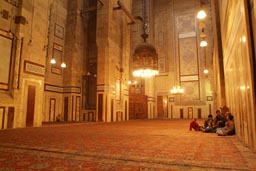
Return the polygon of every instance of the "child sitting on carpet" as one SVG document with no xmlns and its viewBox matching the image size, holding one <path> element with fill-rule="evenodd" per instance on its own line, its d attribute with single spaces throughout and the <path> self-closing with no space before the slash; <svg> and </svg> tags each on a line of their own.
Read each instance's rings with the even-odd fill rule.
<svg viewBox="0 0 256 171">
<path fill-rule="evenodd" d="M 198 123 L 197 124 L 197 120 L 195 117 L 194 120 L 190 122 L 190 127 L 189 129 L 191 132 L 193 128 L 195 131 L 199 131 L 200 127 Z"/>
</svg>

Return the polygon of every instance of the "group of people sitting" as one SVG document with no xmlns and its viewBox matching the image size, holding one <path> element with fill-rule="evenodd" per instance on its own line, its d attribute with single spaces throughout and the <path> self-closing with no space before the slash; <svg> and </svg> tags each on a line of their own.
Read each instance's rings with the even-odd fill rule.
<svg viewBox="0 0 256 171">
<path fill-rule="evenodd" d="M 207 133 L 217 133 L 217 135 L 223 136 L 230 135 L 234 135 L 235 133 L 235 129 L 234 118 L 232 114 L 229 111 L 225 112 L 225 114 L 219 110 L 216 110 L 216 116 L 213 118 L 212 114 L 209 114 L 207 119 L 204 121 L 204 125 L 200 127 L 195 118 L 191 123 L 190 121 L 190 131 L 193 129 L 197 131 L 201 131 Z"/>
</svg>

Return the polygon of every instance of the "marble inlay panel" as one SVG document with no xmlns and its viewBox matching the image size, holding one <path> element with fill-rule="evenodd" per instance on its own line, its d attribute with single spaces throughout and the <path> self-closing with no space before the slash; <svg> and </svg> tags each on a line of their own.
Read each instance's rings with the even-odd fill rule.
<svg viewBox="0 0 256 171">
<path fill-rule="evenodd" d="M 0 36 L 0 50 L 1 54 L 0 59 L 0 85 L 6 85 L 0 87 L 2 89 L 8 89 L 9 80 L 10 66 L 11 60 L 11 56 L 12 40 L 6 37 L 2 36 Z"/>
<path fill-rule="evenodd" d="M 199 83 L 198 81 L 194 81 L 192 82 L 181 82 L 181 85 L 184 89 L 184 95 L 183 93 L 181 97 L 183 101 L 198 100 L 199 100 L 200 95 L 199 94 Z"/>
<path fill-rule="evenodd" d="M 197 48 L 197 44 L 196 37 L 187 37 L 189 38 L 185 38 L 179 39 L 179 48 L 180 66 L 180 75 L 191 75 L 198 74 L 198 65 Z"/>
<path fill-rule="evenodd" d="M 44 76 L 45 72 L 45 67 L 42 65 L 34 63 L 29 61 L 25 61 L 24 66 L 24 70 L 25 72 L 41 76 Z"/>
</svg>

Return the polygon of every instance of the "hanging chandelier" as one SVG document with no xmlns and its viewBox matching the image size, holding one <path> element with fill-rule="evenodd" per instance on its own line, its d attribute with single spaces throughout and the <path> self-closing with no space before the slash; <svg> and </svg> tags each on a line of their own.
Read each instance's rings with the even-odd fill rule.
<svg viewBox="0 0 256 171">
<path fill-rule="evenodd" d="M 158 56 L 154 47 L 154 46 L 148 43 L 145 42 L 140 44 L 136 47 L 133 57 L 133 66 L 134 70 L 133 72 L 133 76 L 138 77 L 150 77 L 154 76 L 158 74 Z"/>
<path fill-rule="evenodd" d="M 144 13 L 144 19 L 141 17 L 136 17 L 136 19 L 138 19 L 142 22 L 143 26 L 143 34 L 140 36 L 143 38 L 144 42 L 140 44 L 139 43 L 135 49 L 133 57 L 133 76 L 136 77 L 141 77 L 145 78 L 150 77 L 157 75 L 158 75 L 158 55 L 154 46 L 149 43 L 147 43 L 146 39 L 148 38 L 148 34 L 146 32 L 147 26 L 148 28 L 148 24 L 146 21 L 146 9 L 145 0 L 143 1 Z"/>
<path fill-rule="evenodd" d="M 173 86 L 173 87 L 170 91 L 171 94 L 180 94 L 184 93 L 184 89 L 179 86 Z"/>
</svg>

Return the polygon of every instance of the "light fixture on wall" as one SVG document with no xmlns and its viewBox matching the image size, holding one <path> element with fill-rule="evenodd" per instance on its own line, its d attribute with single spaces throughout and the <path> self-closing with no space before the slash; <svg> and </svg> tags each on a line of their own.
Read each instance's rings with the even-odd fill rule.
<svg viewBox="0 0 256 171">
<path fill-rule="evenodd" d="M 200 47 L 206 47 L 208 45 L 206 40 L 202 40 L 200 43 Z"/>
<path fill-rule="evenodd" d="M 143 6 L 144 18 L 143 18 L 139 16 L 135 18 L 138 19 L 142 22 L 143 26 L 143 34 L 140 36 L 142 37 L 144 42 L 136 46 L 133 57 L 133 76 L 136 77 L 143 77 L 143 78 L 147 77 L 151 77 L 157 75 L 158 75 L 158 55 L 154 46 L 149 43 L 147 43 L 146 39 L 148 38 L 148 34 L 146 32 L 147 26 L 148 28 L 148 23 L 146 17 L 146 4 L 145 0 L 143 0 Z"/>
<path fill-rule="evenodd" d="M 197 18 L 201 20 L 202 19 L 206 18 L 207 14 L 206 13 L 204 9 L 203 11 L 203 6 L 205 2 L 202 1 L 204 0 L 200 0 L 200 6 L 201 10 L 199 10 L 197 14 Z"/>
<path fill-rule="evenodd" d="M 200 35 L 200 36 L 202 39 L 200 42 L 200 47 L 206 47 L 208 45 L 206 39 L 205 29 L 203 27 Z"/>
<path fill-rule="evenodd" d="M 96 79 L 97 75 L 97 70 L 96 63 L 91 63 L 89 64 L 88 65 L 88 70 L 86 74 L 88 77 L 91 76 L 95 77 Z"/>
<path fill-rule="evenodd" d="M 50 61 L 50 63 L 54 65 L 55 63 L 56 65 L 56 61 L 53 57 Z M 60 68 L 66 68 L 66 63 L 64 62 L 62 62 L 60 66 L 62 67 Z"/>
<path fill-rule="evenodd" d="M 207 16 L 205 11 L 204 10 L 200 10 L 197 14 L 197 18 L 199 19 L 203 19 L 207 17 L 205 16 Z"/>
<path fill-rule="evenodd" d="M 204 58 L 205 64 L 204 65 L 205 69 L 203 71 L 204 74 L 208 74 L 209 71 L 208 70 L 206 67 L 206 48 L 208 44 L 207 45 L 206 36 L 205 29 L 205 25 L 206 24 L 202 23 L 201 22 L 200 27 L 202 27 L 201 33 L 200 34 L 200 38 L 204 39 L 200 42 L 200 47 L 205 48 L 203 49 L 204 51 Z"/>
<path fill-rule="evenodd" d="M 53 57 L 50 61 L 51 64 L 56 64 L 56 61 Z"/>
<path fill-rule="evenodd" d="M 66 68 L 66 63 L 64 62 L 62 62 L 61 65 L 62 68 Z"/>
<path fill-rule="evenodd" d="M 206 59 L 207 61 L 206 52 L 206 47 L 202 47 L 204 48 L 204 52 L 205 62 L 205 69 L 203 71 L 204 74 L 208 74 L 209 71 L 208 70 L 206 67 Z"/>
<path fill-rule="evenodd" d="M 183 94 L 184 93 L 184 89 L 180 86 L 173 86 L 173 87 L 170 91 L 171 94 Z"/>
</svg>

